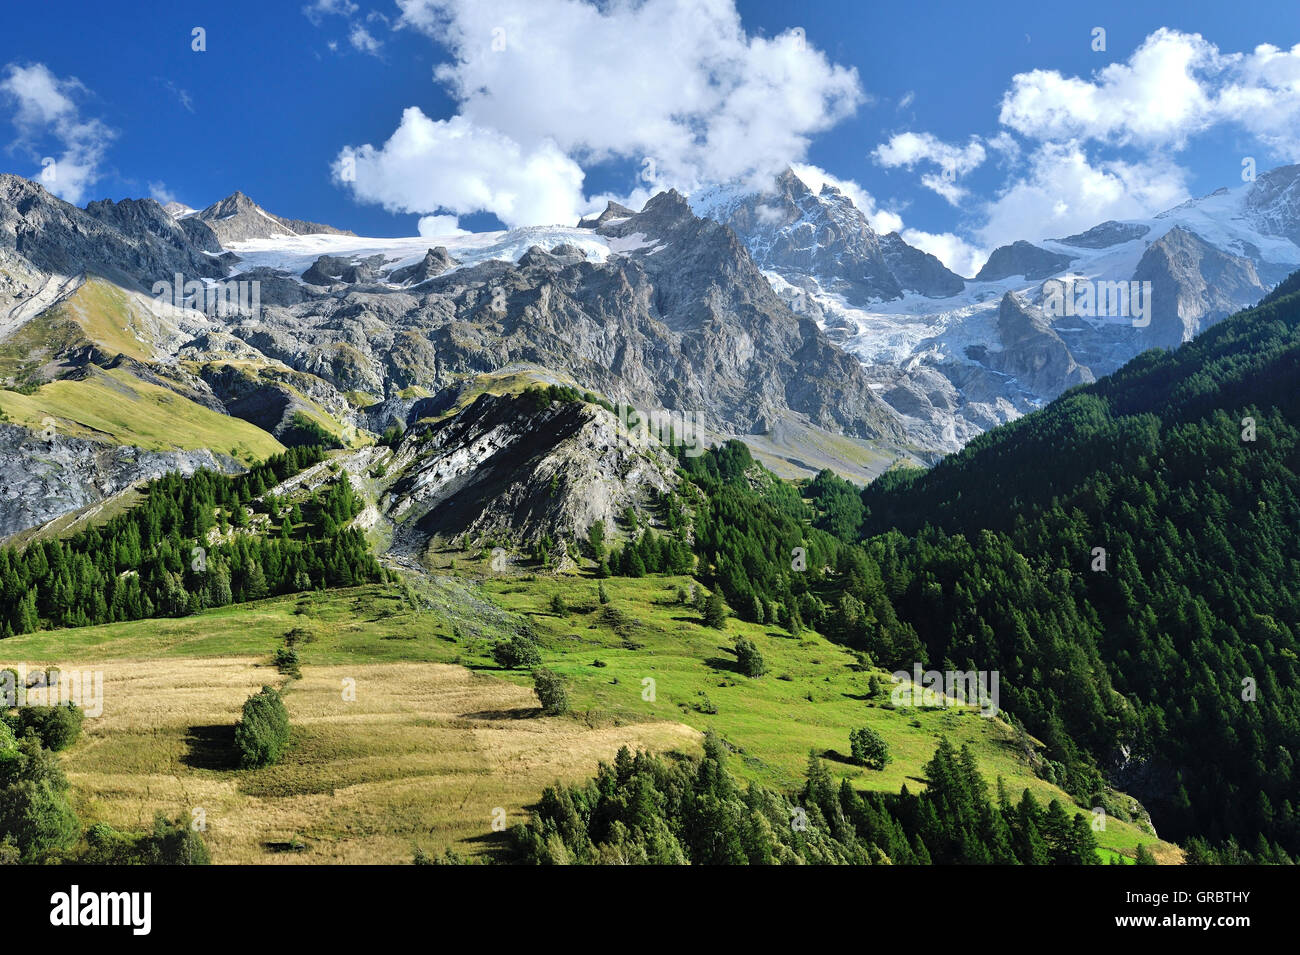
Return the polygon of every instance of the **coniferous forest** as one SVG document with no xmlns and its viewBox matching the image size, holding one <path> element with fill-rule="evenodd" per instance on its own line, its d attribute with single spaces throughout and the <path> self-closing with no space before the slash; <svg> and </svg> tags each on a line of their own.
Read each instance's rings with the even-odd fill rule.
<svg viewBox="0 0 1300 955">
<path fill-rule="evenodd" d="M 140 501 L 124 513 L 67 539 L 40 539 L 24 549 L 0 547 L 0 637 L 46 628 L 71 627 L 156 617 L 189 615 L 204 609 L 295 591 L 352 585 L 385 579 L 360 532 L 345 527 L 362 507 L 348 480 L 334 480 L 304 501 L 283 505 L 267 492 L 304 468 L 323 462 L 325 453 L 321 447 L 294 447 L 233 478 L 202 470 L 188 477 L 173 473 L 148 484 Z"/>
<path fill-rule="evenodd" d="M 699 575 L 720 590 L 737 615 L 791 629 L 812 626 L 888 669 L 998 670 L 1005 713 L 1046 744 L 1044 776 L 1092 806 L 1108 780 L 1142 799 L 1161 833 L 1187 844 L 1192 860 L 1280 861 L 1300 854 L 1300 719 L 1300 391 L 1300 295 L 1282 290 L 1175 351 L 1150 351 L 1100 383 L 1073 389 L 1042 410 L 980 437 L 929 471 L 892 471 L 861 490 L 826 471 L 800 490 L 761 471 L 738 441 L 678 461 L 694 488 L 694 543 Z M 637 540 L 638 565 L 654 547 Z M 630 559 L 615 556 L 614 572 L 625 572 Z"/>
</svg>

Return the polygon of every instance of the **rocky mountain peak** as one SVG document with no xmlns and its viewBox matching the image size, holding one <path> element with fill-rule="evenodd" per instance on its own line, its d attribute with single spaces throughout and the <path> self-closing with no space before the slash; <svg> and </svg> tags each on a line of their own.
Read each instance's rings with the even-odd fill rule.
<svg viewBox="0 0 1300 955">
<path fill-rule="evenodd" d="M 237 191 L 186 219 L 196 219 L 207 224 L 218 237 L 221 247 L 227 247 L 232 243 L 281 236 L 316 234 L 354 235 L 353 233 L 326 225 L 281 217 L 268 212 L 241 191 Z"/>
<path fill-rule="evenodd" d="M 610 221 L 629 217 L 635 214 L 634 211 L 612 200 L 609 200 L 604 211 L 597 216 L 584 218 L 579 221 L 578 227 L 596 229 Z"/>
<path fill-rule="evenodd" d="M 819 290 L 843 296 L 851 305 L 862 306 L 869 302 L 900 298 L 907 289 L 931 296 L 950 295 L 964 287 L 964 280 L 933 260 L 897 239 L 886 249 L 865 216 L 844 192 L 828 182 L 816 193 L 788 166 L 765 192 L 751 192 L 735 187 L 706 190 L 693 200 L 696 210 L 734 230 L 761 268 L 773 271 L 792 284 L 807 291 Z"/>
</svg>

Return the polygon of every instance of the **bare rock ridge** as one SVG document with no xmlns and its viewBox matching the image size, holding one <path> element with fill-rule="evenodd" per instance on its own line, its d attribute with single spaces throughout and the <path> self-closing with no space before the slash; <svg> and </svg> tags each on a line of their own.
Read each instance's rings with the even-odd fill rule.
<svg viewBox="0 0 1300 955">
<path fill-rule="evenodd" d="M 964 288 L 964 280 L 943 266 L 939 260 L 908 245 L 898 235 L 882 240 L 849 198 L 828 182 L 816 193 L 789 168 L 778 176 L 771 191 L 752 193 L 721 189 L 707 190 L 691 199 L 694 210 L 732 228 L 742 239 L 761 268 L 774 271 L 798 287 L 842 295 L 852 304 L 900 298 L 907 290 L 934 297 L 954 294 Z"/>
<path fill-rule="evenodd" d="M 9 249 L 43 272 L 66 276 L 89 272 L 100 275 L 129 288 L 146 288 L 158 280 L 170 280 L 177 271 L 191 277 L 222 277 L 226 272 L 225 265 L 198 246 L 153 200 L 127 200 L 117 204 L 106 199 L 83 210 L 51 195 L 38 184 L 14 175 L 0 174 L 0 249 Z"/>
<path fill-rule="evenodd" d="M 1025 241 L 1021 240 L 1007 246 L 999 247 L 992 252 L 988 260 L 976 276 L 976 281 L 994 281 L 1012 276 L 1023 276 L 1027 279 L 1044 279 L 1067 268 L 1072 261 L 1071 257 L 1044 249 Z"/>
<path fill-rule="evenodd" d="M 233 473 L 242 469 L 231 457 L 211 451 L 156 452 L 62 436 L 49 443 L 25 428 L 0 423 L 0 538 L 37 526 L 62 515 L 92 505 L 139 483 L 174 471 L 188 475 L 201 468 Z"/>
<path fill-rule="evenodd" d="M 394 523 L 393 550 L 400 554 L 416 554 L 436 535 L 448 540 L 465 533 L 470 540 L 498 538 L 534 543 L 546 536 L 583 540 L 592 524 L 601 519 L 610 528 L 628 506 L 647 514 L 658 495 L 677 484 L 674 461 L 657 445 L 637 446 L 616 437 L 614 416 L 603 408 L 579 402 L 537 402 L 529 395 L 503 396 L 483 395 L 456 416 L 414 427 L 402 439 L 388 468 L 396 476 L 380 504 L 383 514 Z"/>
<path fill-rule="evenodd" d="M 204 223 L 215 233 L 223 247 L 229 247 L 230 243 L 281 235 L 300 235 L 317 234 L 354 235 L 354 233 L 315 223 L 280 217 L 266 211 L 241 192 L 237 192 L 209 206 L 191 217 Z"/>
</svg>

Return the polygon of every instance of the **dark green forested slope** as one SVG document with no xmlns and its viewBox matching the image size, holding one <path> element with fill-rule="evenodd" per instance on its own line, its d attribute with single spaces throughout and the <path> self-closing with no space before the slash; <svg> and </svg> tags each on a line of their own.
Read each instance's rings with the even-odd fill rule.
<svg viewBox="0 0 1300 955">
<path fill-rule="evenodd" d="M 1234 836 L 1248 851 L 1300 850 L 1300 791 L 1294 759 L 1300 748 L 1300 396 L 1300 295 L 1286 287 L 1256 308 L 1232 317 L 1175 352 L 1147 352 L 1106 380 L 1070 391 L 1045 409 L 984 435 L 927 473 L 889 474 L 862 491 L 860 508 L 840 492 L 820 497 L 837 533 L 866 537 L 869 552 L 894 553 L 904 566 L 891 602 L 899 617 L 914 626 L 931 660 L 949 658 L 1001 670 L 1015 710 L 1062 752 L 1066 735 L 1147 802 L 1164 837 L 1203 835 L 1217 843 Z M 1100 568 L 1096 548 L 1105 548 L 1105 570 Z"/>
<path fill-rule="evenodd" d="M 1088 806 L 1105 804 L 1107 782 L 1142 798 L 1163 836 L 1188 843 L 1192 859 L 1281 861 L 1300 852 L 1300 784 L 1293 755 L 1300 750 L 1300 373 L 1300 292 L 1283 290 L 1173 353 L 1150 352 L 1098 384 L 1074 390 L 1039 412 L 983 436 L 929 472 L 890 473 L 861 492 L 827 472 L 806 486 L 811 506 L 790 486 L 762 470 L 737 441 L 679 461 L 689 483 L 667 507 L 689 510 L 698 575 L 716 588 L 739 616 L 791 629 L 812 626 L 888 669 L 997 670 L 1003 711 L 1047 744 L 1042 773 Z M 636 574 L 669 568 L 646 534 L 609 562 L 614 572 Z"/>
<path fill-rule="evenodd" d="M 346 526 L 364 505 L 346 479 L 334 480 L 292 505 L 277 500 L 267 491 L 303 469 L 324 460 L 323 448 L 295 447 L 232 478 L 202 469 L 189 477 L 171 473 L 145 486 L 143 500 L 131 510 L 64 540 L 36 540 L 24 549 L 0 547 L 0 638 L 47 628 L 73 627 L 162 616 L 182 616 L 205 609 L 300 590 L 351 585 L 386 579 L 360 531 Z M 254 528 L 250 513 L 263 517 Z"/>
</svg>

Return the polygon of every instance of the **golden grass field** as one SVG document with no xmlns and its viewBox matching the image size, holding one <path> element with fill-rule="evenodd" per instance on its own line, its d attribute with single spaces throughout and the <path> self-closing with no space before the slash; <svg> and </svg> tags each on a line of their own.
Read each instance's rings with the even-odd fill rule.
<svg viewBox="0 0 1300 955">
<path fill-rule="evenodd" d="M 261 658 L 119 660 L 96 664 L 105 674 L 103 715 L 86 721 L 82 738 L 64 756 L 82 817 L 127 829 L 147 828 L 156 811 L 191 819 L 202 809 L 213 863 L 409 863 L 416 845 L 435 855 L 451 845 L 462 854 L 490 851 L 500 838 L 493 830 L 493 810 L 502 809 L 507 826 L 527 820 L 527 808 L 551 782 L 585 780 L 622 745 L 659 751 L 699 752 L 699 733 L 677 722 L 590 727 L 576 719 L 540 717 L 532 691 L 449 664 L 391 663 L 307 667 L 284 691 L 292 725 L 292 744 L 280 764 L 254 771 L 229 766 L 230 735 L 243 701 L 264 684 L 281 685 L 285 679 Z M 355 702 L 343 701 L 344 679 L 355 680 Z"/>
</svg>

